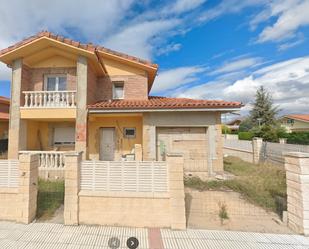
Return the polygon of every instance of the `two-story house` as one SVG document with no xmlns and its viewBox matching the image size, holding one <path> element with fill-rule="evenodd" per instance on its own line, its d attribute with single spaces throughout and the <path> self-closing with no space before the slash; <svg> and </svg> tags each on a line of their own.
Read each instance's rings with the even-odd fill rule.
<svg viewBox="0 0 309 249">
<path fill-rule="evenodd" d="M 222 113 L 237 111 L 242 105 L 238 102 L 159 97 L 148 96 L 158 71 L 158 65 L 141 59 L 91 44 L 84 44 L 47 32 L 41 32 L 1 51 L 0 60 L 12 68 L 11 100 L 8 157 L 13 159 L 18 157 L 19 151 L 24 150 L 38 151 L 43 154 L 54 156 L 55 151 L 59 152 L 69 150 L 82 151 L 85 159 L 91 159 L 108 161 L 119 160 L 164 160 L 165 154 L 169 152 L 178 152 L 184 154 L 186 172 L 210 172 L 223 170 L 222 155 L 221 126 L 220 122 Z"/>
<path fill-rule="evenodd" d="M 0 97 L 0 140 L 7 139 L 8 135 L 9 119 L 9 110 L 10 102 L 8 98 L 1 96 Z"/>
</svg>

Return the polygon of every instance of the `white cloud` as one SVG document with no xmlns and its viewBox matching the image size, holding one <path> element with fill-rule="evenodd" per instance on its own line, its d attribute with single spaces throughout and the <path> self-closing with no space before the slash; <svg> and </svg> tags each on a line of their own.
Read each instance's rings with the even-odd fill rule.
<svg viewBox="0 0 309 249">
<path fill-rule="evenodd" d="M 176 96 L 183 97 L 217 99 L 240 101 L 247 103 L 252 103 L 257 88 L 262 85 L 269 90 L 273 97 L 275 104 L 278 104 L 285 113 L 292 112 L 308 112 L 309 100 L 308 96 L 309 90 L 309 56 L 306 56 L 285 61 L 268 66 L 254 72 L 250 75 L 244 78 L 232 82 L 225 80 L 218 80 L 190 88 L 183 87 L 174 91 Z M 251 107 L 249 105 L 243 110 L 247 110 Z"/>
<path fill-rule="evenodd" d="M 295 32 L 301 27 L 309 25 L 309 0 L 278 0 L 271 2 L 268 7 L 269 11 L 268 10 L 269 15 L 268 18 L 273 17 L 278 17 L 274 24 L 266 27 L 259 35 L 258 42 L 276 41 L 275 42 L 290 38 L 295 37 Z M 259 21 L 264 21 L 267 19 L 267 15 L 265 14 L 264 18 Z M 258 22 L 254 23 L 257 24 Z"/>
<path fill-rule="evenodd" d="M 198 7 L 203 4 L 207 0 L 177 0 L 175 3 L 168 7 L 170 12 L 179 13 L 181 13 L 189 11 L 194 9 Z"/>
<path fill-rule="evenodd" d="M 263 61 L 262 58 L 256 57 L 244 57 L 246 58 L 242 58 L 230 61 L 225 62 L 223 65 L 212 72 L 211 71 L 210 75 L 215 75 L 221 73 L 226 73 L 233 72 L 254 67 L 261 65 L 262 61 Z"/>
<path fill-rule="evenodd" d="M 1 63 L 0 64 L 0 81 L 12 80 L 11 79 L 11 69 L 6 66 L 5 64 Z"/>
<path fill-rule="evenodd" d="M 173 44 L 168 44 L 167 46 L 160 48 L 159 47 L 156 54 L 159 55 L 165 55 L 171 53 L 169 52 L 177 51 L 181 49 L 182 45 L 178 43 L 171 43 Z"/>
<path fill-rule="evenodd" d="M 305 39 L 303 35 L 300 35 L 302 36 L 297 39 L 293 41 L 291 41 L 278 45 L 278 51 L 284 51 L 297 46 L 301 44 L 305 41 Z"/>
<path fill-rule="evenodd" d="M 116 50 L 121 51 L 138 56 L 142 58 L 151 58 L 152 53 L 154 45 L 153 44 L 153 40 L 157 37 L 155 36 L 163 35 L 164 32 L 166 32 L 175 27 L 179 24 L 179 20 L 175 19 L 169 19 L 171 20 L 148 21 L 136 24 L 125 28 L 118 33 L 108 38 L 104 43 L 108 47 Z"/>
<path fill-rule="evenodd" d="M 203 72 L 207 69 L 206 68 L 198 66 L 193 66 L 191 67 L 181 67 L 169 70 L 164 71 L 160 73 L 159 74 L 156 79 L 153 87 L 151 93 L 153 94 L 157 94 L 161 92 L 170 90 L 175 88 L 180 87 L 185 84 L 193 82 L 197 80 L 197 75 Z"/>
<path fill-rule="evenodd" d="M 248 7 L 259 5 L 262 5 L 268 1 L 264 0 L 247 0 L 243 1 L 235 0 L 223 0 L 221 3 L 214 7 L 206 11 L 200 16 L 199 20 L 205 22 L 205 21 L 209 21 L 217 18 L 223 15 L 230 14 L 238 13 L 244 9 Z"/>
</svg>

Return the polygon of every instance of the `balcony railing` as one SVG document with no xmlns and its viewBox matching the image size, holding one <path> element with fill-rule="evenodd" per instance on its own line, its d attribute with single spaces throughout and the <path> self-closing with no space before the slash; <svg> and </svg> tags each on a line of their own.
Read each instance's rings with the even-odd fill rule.
<svg viewBox="0 0 309 249">
<path fill-rule="evenodd" d="M 76 91 L 23 91 L 25 99 L 24 104 L 25 102 L 24 107 L 27 108 L 75 108 L 76 106 L 76 101 L 75 97 L 76 95 Z"/>
<path fill-rule="evenodd" d="M 60 170 L 64 169 L 64 157 L 67 152 L 59 151 L 20 151 L 20 153 L 25 153 L 38 154 L 39 156 L 39 169 L 46 169 L 50 170 L 55 169 Z"/>
</svg>

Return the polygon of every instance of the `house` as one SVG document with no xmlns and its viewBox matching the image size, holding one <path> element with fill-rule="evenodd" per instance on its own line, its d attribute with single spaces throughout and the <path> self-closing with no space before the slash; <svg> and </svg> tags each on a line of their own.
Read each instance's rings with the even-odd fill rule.
<svg viewBox="0 0 309 249">
<path fill-rule="evenodd" d="M 9 120 L 9 114 L 10 102 L 8 98 L 1 96 L 0 97 L 0 140 L 6 139 L 8 138 Z"/>
<path fill-rule="evenodd" d="M 309 114 L 289 114 L 291 115 L 287 115 L 283 116 L 280 120 L 282 128 L 283 126 L 289 133 L 292 132 L 309 132 Z"/>
<path fill-rule="evenodd" d="M 226 126 L 232 131 L 236 131 L 236 133 L 239 129 L 239 127 L 240 123 L 244 120 L 241 118 L 237 118 L 235 119 L 234 119 L 228 122 L 226 122 Z"/>
<path fill-rule="evenodd" d="M 17 159 L 20 151 L 37 151 L 43 155 L 55 157 L 66 151 L 83 151 L 83 159 L 109 161 L 137 160 L 149 161 L 164 160 L 167 152 L 176 152 L 184 154 L 185 172 L 207 172 L 223 171 L 221 129 L 221 114 L 239 110 L 243 104 L 237 102 L 149 96 L 158 70 L 157 64 L 92 44 L 84 44 L 44 31 L 0 51 L 0 61 L 8 65 L 12 70 L 11 103 L 8 154 L 9 159 Z"/>
</svg>

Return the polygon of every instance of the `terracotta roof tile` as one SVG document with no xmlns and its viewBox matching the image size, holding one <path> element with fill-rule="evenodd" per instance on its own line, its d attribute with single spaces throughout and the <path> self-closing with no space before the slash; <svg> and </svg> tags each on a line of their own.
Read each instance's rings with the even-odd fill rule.
<svg viewBox="0 0 309 249">
<path fill-rule="evenodd" d="M 239 108 L 243 106 L 243 104 L 239 102 L 229 102 L 217 100 L 199 100 L 184 98 L 171 98 L 154 96 L 150 96 L 148 100 L 120 100 L 100 101 L 96 103 L 87 106 L 90 109 L 102 109 L 106 110 L 121 109 L 199 109 L 197 108 L 203 109 L 226 108 Z"/>
<path fill-rule="evenodd" d="M 77 41 L 72 40 L 68 38 L 62 37 L 47 31 L 41 31 L 35 35 L 27 38 L 7 48 L 0 50 L 0 56 L 5 54 L 9 52 L 35 40 L 43 37 L 47 37 L 64 43 L 79 48 L 92 52 L 96 50 L 121 57 L 125 59 L 129 60 L 150 66 L 155 68 L 159 68 L 157 64 L 154 64 L 149 61 L 145 60 L 119 52 L 100 46 L 91 44 L 91 43 L 87 44 L 83 44 Z"/>
<path fill-rule="evenodd" d="M 2 96 L 0 96 L 0 103 L 3 103 L 9 105 L 10 103 L 10 99 L 6 97 Z"/>
<path fill-rule="evenodd" d="M 285 117 L 294 119 L 301 120 L 307 122 L 309 122 L 309 114 L 294 114 L 290 115 L 286 115 Z"/>
</svg>

